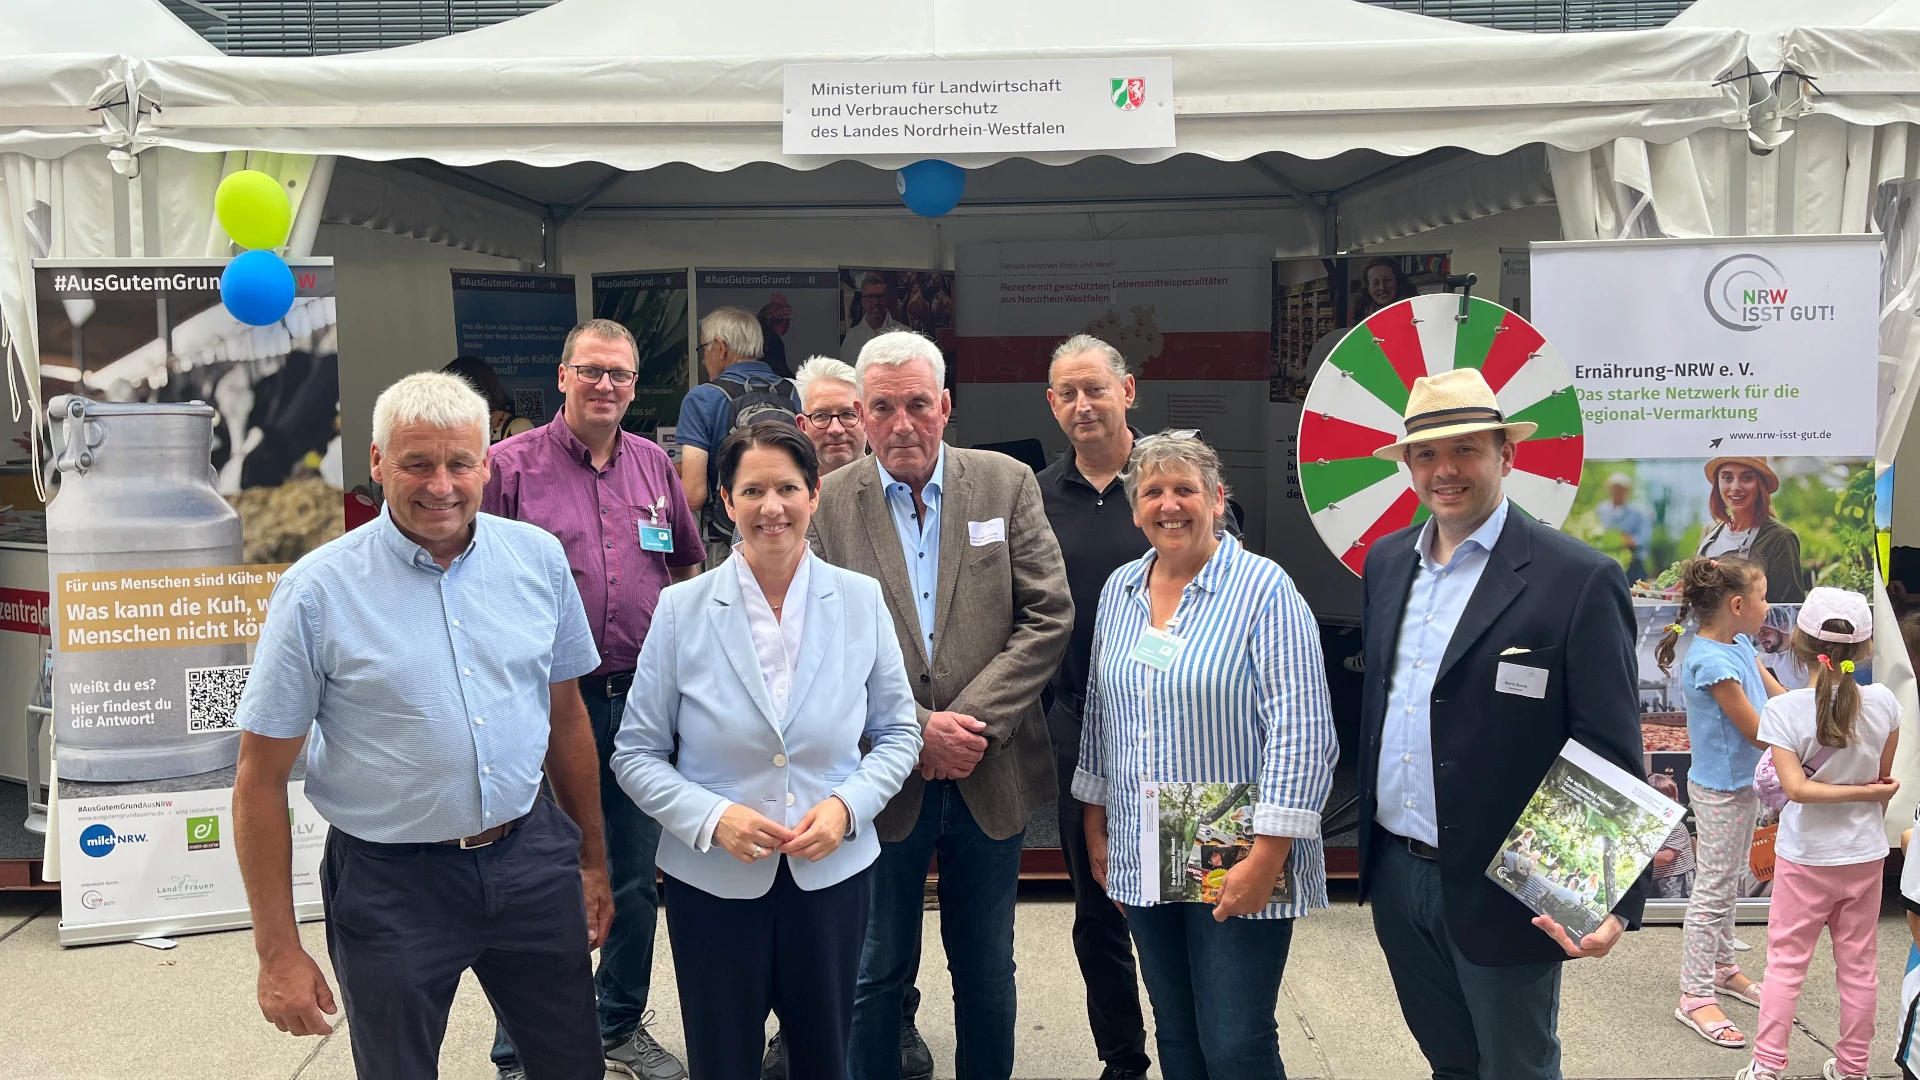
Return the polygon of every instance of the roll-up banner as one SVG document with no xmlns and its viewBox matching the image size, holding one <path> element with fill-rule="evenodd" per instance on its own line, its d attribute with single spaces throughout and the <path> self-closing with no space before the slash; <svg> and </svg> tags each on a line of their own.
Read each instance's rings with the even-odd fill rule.
<svg viewBox="0 0 1920 1080">
<path fill-rule="evenodd" d="M 556 371 L 567 335 L 578 322 L 574 277 L 567 275 L 451 270 L 452 295 L 459 354 L 484 360 L 496 373 L 511 402 L 511 416 L 495 425 L 501 431 L 522 430 L 521 419 L 536 427 L 549 422 L 562 405 Z"/>
<path fill-rule="evenodd" d="M 1654 660 L 1654 649 L 1678 614 L 1675 587 L 1683 561 L 1697 555 L 1740 554 L 1760 561 L 1767 575 L 1770 612 L 1756 642 L 1761 660 L 1790 690 L 1810 682 L 1788 647 L 1795 615 L 1809 588 L 1823 584 L 1874 595 L 1878 521 L 1886 519 L 1874 467 L 1880 268 L 1879 238 L 1865 235 L 1551 243 L 1533 244 L 1530 261 L 1532 319 L 1570 368 L 1583 412 L 1586 464 L 1565 529 L 1619 561 L 1632 585 L 1638 634 L 1641 723 L 1646 766 L 1656 785 L 1688 804 L 1693 748 L 1680 672 L 1694 628 L 1689 625 L 1669 675 Z M 1675 857 L 1656 864 L 1652 916 L 1678 920 L 1692 885 L 1691 841 L 1675 835 Z M 1759 916 L 1771 888 L 1774 814 L 1761 809 L 1740 896 L 1743 915 Z"/>
<path fill-rule="evenodd" d="M 1045 383 L 1052 350 L 1065 338 L 1084 331 L 1119 349 L 1137 380 L 1137 405 L 1128 420 L 1147 433 L 1169 427 L 1197 429 L 1220 454 L 1233 499 L 1242 507 L 1247 547 L 1262 552 L 1267 544 L 1268 463 L 1266 402 L 1272 327 L 1272 239 L 1266 235 L 1235 234 L 1138 240 L 963 244 L 955 247 L 957 360 L 955 376 L 964 397 L 963 440 L 1045 460 L 1065 451 L 1066 442 L 1048 408 Z"/>
<path fill-rule="evenodd" d="M 57 486 L 47 510 L 58 803 L 52 836 L 62 887 L 61 944 L 71 945 L 248 926 L 250 917 L 233 849 L 232 792 L 239 739 L 235 713 L 273 586 L 286 566 L 343 531 L 335 280 L 331 259 L 292 260 L 297 296 L 284 318 L 263 328 L 238 323 L 219 300 L 222 260 L 36 261 L 35 286 L 41 377 Z M 289 790 L 296 914 L 319 917 L 318 867 L 326 826 L 304 797 L 298 770 Z"/>
</svg>

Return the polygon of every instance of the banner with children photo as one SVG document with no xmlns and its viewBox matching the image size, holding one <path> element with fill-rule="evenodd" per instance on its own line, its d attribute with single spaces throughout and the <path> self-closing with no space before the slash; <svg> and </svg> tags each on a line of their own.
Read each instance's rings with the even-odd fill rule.
<svg viewBox="0 0 1920 1080">
<path fill-rule="evenodd" d="M 1636 241 L 1534 245 L 1530 261 L 1533 320 L 1571 370 L 1584 421 L 1585 461 L 1565 530 L 1619 562 L 1631 586 L 1637 626 L 1643 760 L 1653 786 L 1690 809 L 1655 859 L 1649 918 L 1679 921 L 1690 899 L 1760 919 L 1773 886 L 1779 817 L 1754 788 L 1759 721 L 1772 697 L 1813 683 L 1820 649 L 1795 648 L 1794 622 L 1811 589 L 1823 586 L 1874 596 L 1879 546 L 1874 424 L 1880 256 L 1872 238 L 1769 237 L 1703 241 Z M 1862 661 L 1850 674 L 1861 684 L 1872 682 L 1872 664 Z"/>
</svg>

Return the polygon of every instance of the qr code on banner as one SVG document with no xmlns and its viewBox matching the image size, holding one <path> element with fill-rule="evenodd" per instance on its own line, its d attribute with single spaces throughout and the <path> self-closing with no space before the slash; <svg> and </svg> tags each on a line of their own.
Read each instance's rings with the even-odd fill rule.
<svg viewBox="0 0 1920 1080">
<path fill-rule="evenodd" d="M 544 390 L 537 389 L 514 389 L 513 394 L 514 416 L 538 422 L 544 415 Z"/>
<path fill-rule="evenodd" d="M 189 733 L 213 733 L 239 730 L 235 717 L 250 669 L 249 665 L 185 669 L 187 688 Z"/>
</svg>

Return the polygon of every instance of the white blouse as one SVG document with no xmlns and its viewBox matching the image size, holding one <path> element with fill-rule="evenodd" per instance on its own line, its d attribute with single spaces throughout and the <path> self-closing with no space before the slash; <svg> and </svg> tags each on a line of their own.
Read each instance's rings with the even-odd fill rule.
<svg viewBox="0 0 1920 1080">
<path fill-rule="evenodd" d="M 782 617 L 777 618 L 746 559 L 738 552 L 733 560 L 741 585 L 745 609 L 757 656 L 777 717 L 784 727 L 794 672 L 798 663 L 806 607 L 805 600 L 812 554 L 807 550 L 798 564 L 783 600 Z"/>
</svg>

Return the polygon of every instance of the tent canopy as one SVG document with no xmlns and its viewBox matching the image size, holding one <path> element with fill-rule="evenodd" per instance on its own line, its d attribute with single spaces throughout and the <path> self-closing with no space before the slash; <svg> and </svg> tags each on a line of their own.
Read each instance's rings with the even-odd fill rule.
<svg viewBox="0 0 1920 1080">
<path fill-rule="evenodd" d="M 780 153 L 781 70 L 785 63 L 1169 55 L 1174 62 L 1179 152 L 1237 162 L 1280 147 L 1301 158 L 1326 158 L 1360 148 L 1402 158 L 1449 145 L 1496 156 L 1533 142 L 1583 149 L 1626 134 L 1665 143 L 1704 129 L 1742 126 L 1744 90 L 1719 78 L 1745 57 L 1744 34 L 1718 27 L 1607 34 L 1537 35 L 1484 30 L 1342 0 L 1295 0 L 1283 6 L 1252 0 L 1181 6 L 1145 0 L 1118 0 L 1089 20 L 1084 11 L 1022 0 L 987 0 L 962 6 L 922 0 L 887 6 L 832 0 L 801 6 L 778 0 L 741 0 L 725 5 L 640 5 L 614 0 L 565 0 L 510 23 L 390 51 L 317 58 L 174 57 L 141 63 L 142 93 L 160 107 L 145 115 L 143 133 L 157 144 L 204 152 L 257 147 L 376 160 L 422 157 L 461 167 L 508 159 L 543 167 L 594 161 L 632 172 L 678 161 L 716 172 L 762 161 L 811 170 L 835 159 Z M 1117 154 L 1139 164 L 1174 156 L 1166 148 Z M 1036 154 L 1043 164 L 1067 164 L 1088 154 Z M 975 155 L 955 160 L 976 168 L 1013 155 Z"/>
</svg>

